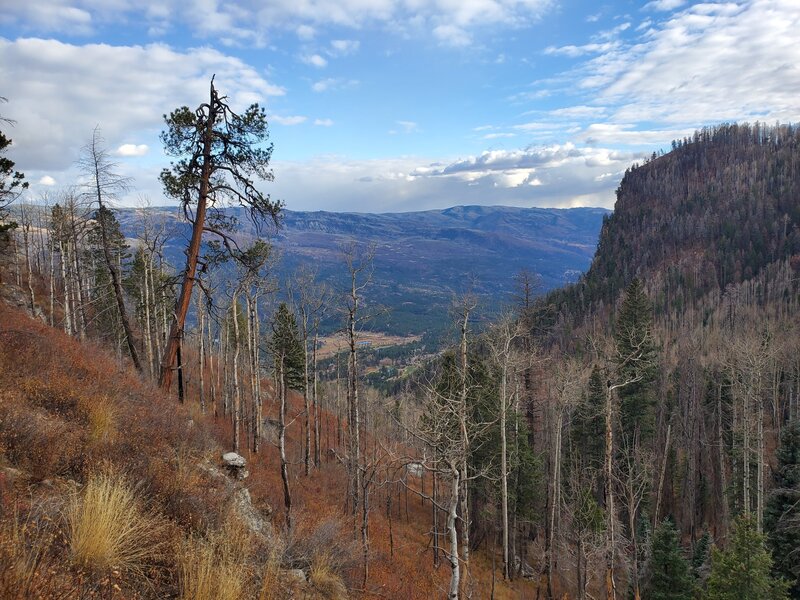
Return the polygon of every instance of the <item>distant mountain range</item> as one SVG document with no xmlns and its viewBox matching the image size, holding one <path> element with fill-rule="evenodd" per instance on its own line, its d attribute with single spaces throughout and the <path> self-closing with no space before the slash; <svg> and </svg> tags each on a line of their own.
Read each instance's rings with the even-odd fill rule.
<svg viewBox="0 0 800 600">
<path fill-rule="evenodd" d="M 372 327 L 396 334 L 418 334 L 444 329 L 448 324 L 447 311 L 455 294 L 471 287 L 479 295 L 482 314 L 493 313 L 511 301 L 515 275 L 524 269 L 540 275 L 543 291 L 574 281 L 590 266 L 604 217 L 611 211 L 597 208 L 551 209 L 503 207 L 461 206 L 442 210 L 381 214 L 283 211 L 283 228 L 271 239 L 283 256 L 276 276 L 283 282 L 300 264 L 309 263 L 318 269 L 320 278 L 341 290 L 345 271 L 340 251 L 341 244 L 350 240 L 375 245 L 373 285 L 366 295 L 367 301 L 387 306 L 391 311 Z M 176 209 L 154 208 L 155 212 L 175 221 L 178 230 L 168 243 L 167 254 L 172 264 L 180 268 L 190 225 L 179 222 Z M 126 236 L 135 236 L 136 218 L 134 211 L 122 211 L 120 217 Z M 241 236 L 246 239 L 257 234 L 243 217 Z"/>
</svg>

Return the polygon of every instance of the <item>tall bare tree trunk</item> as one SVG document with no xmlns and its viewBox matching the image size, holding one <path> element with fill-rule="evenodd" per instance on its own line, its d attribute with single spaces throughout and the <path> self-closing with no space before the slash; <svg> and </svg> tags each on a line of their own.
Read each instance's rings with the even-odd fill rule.
<svg viewBox="0 0 800 600">
<path fill-rule="evenodd" d="M 500 408 L 500 427 L 501 449 L 501 495 L 502 529 L 503 575 L 505 580 L 509 580 L 510 576 L 509 543 L 508 493 L 507 439 L 507 391 L 508 369 L 507 362 L 505 359 L 502 366 L 501 379 Z"/>
<path fill-rule="evenodd" d="M 238 314 L 237 294 L 234 292 L 232 303 L 232 314 L 234 334 L 234 349 L 232 369 L 233 393 L 233 431 L 234 451 L 239 453 L 240 443 L 241 403 L 239 381 L 239 364 L 238 360 L 240 351 Z"/>
<path fill-rule="evenodd" d="M 469 575 L 470 549 L 470 532 L 468 470 L 469 442 L 469 434 L 466 423 L 467 419 L 468 375 L 467 337 L 469 318 L 471 307 L 465 299 L 462 316 L 461 329 L 460 354 L 461 370 L 461 384 L 459 410 L 459 425 L 462 448 L 460 469 L 462 536 L 462 551 L 463 567 L 462 588 L 466 586 Z"/>
<path fill-rule="evenodd" d="M 751 427 L 750 422 L 751 417 L 748 394 L 742 394 L 742 401 L 743 405 L 742 410 L 743 444 L 743 508 L 746 515 L 751 514 L 751 487 L 750 464 L 750 431 Z"/>
<path fill-rule="evenodd" d="M 665 445 L 659 477 L 656 499 L 654 514 L 653 528 L 655 529 L 659 521 L 659 512 L 666 470 L 666 467 L 669 455 L 671 436 L 671 418 L 667 426 Z"/>
<path fill-rule="evenodd" d="M 758 408 L 757 415 L 757 449 L 758 453 L 757 462 L 757 487 L 756 510 L 756 524 L 758 533 L 762 533 L 763 529 L 764 497 L 765 448 L 764 431 L 764 405 L 763 396 L 760 392 L 760 384 L 757 389 L 757 396 L 756 400 Z"/>
<path fill-rule="evenodd" d="M 286 525 L 288 529 L 291 525 L 291 517 L 292 499 L 289 484 L 288 467 L 288 463 L 286 455 L 285 442 L 287 399 L 287 392 L 284 371 L 284 365 L 285 357 L 281 356 L 277 362 L 278 369 L 277 378 L 277 382 L 279 394 L 280 406 L 278 439 L 279 437 L 279 449 L 281 468 L 281 476 L 283 487 Z"/>
<path fill-rule="evenodd" d="M 66 263 L 68 259 L 65 255 L 66 248 L 63 242 L 58 240 L 61 274 L 64 290 L 64 301 L 63 305 L 64 315 L 64 330 L 66 334 L 72 336 L 73 334 L 72 319 L 70 303 L 70 291 L 69 280 L 67 274 L 67 270 Z"/>
<path fill-rule="evenodd" d="M 198 368 L 199 372 L 198 383 L 198 392 L 201 411 L 204 415 L 206 411 L 205 390 L 205 338 L 204 334 L 205 322 L 205 315 L 203 307 L 203 303 L 202 294 L 199 294 L 197 299 L 198 325 Z"/>
<path fill-rule="evenodd" d="M 358 309 L 358 297 L 356 283 L 356 274 L 353 270 L 351 280 L 351 294 L 350 298 L 351 304 L 348 316 L 348 336 L 349 352 L 348 385 L 348 429 L 350 445 L 349 452 L 351 476 L 351 496 L 353 513 L 355 516 L 359 503 L 359 495 L 361 488 L 361 478 L 360 417 L 358 387 L 358 370 L 356 324 L 356 313 Z"/>
<path fill-rule="evenodd" d="M 318 332 L 316 327 L 313 338 L 312 359 L 312 403 L 314 415 L 314 459 L 315 465 L 318 469 L 321 463 L 320 442 L 320 426 L 321 412 L 318 397 L 318 357 L 317 353 L 318 337 Z"/>
<path fill-rule="evenodd" d="M 457 526 L 457 512 L 460 493 L 460 483 L 459 479 L 460 473 L 458 465 L 454 461 L 450 461 L 451 490 L 450 495 L 450 501 L 447 522 L 447 526 L 450 545 L 448 556 L 451 568 L 451 576 L 448 595 L 448 600 L 458 600 L 461 586 L 460 579 L 459 548 Z"/>
<path fill-rule="evenodd" d="M 612 410 L 613 390 L 609 384 L 606 393 L 605 420 L 605 444 L 604 473 L 606 524 L 605 574 L 606 599 L 611 600 L 616 600 L 616 585 L 614 577 L 615 547 L 615 517 L 614 505 L 612 460 L 613 456 L 613 429 Z"/>
</svg>

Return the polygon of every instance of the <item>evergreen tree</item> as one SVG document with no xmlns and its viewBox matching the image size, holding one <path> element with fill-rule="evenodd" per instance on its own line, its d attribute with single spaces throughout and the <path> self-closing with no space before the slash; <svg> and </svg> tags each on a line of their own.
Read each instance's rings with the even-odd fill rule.
<svg viewBox="0 0 800 600">
<path fill-rule="evenodd" d="M 599 367 L 595 365 L 590 376 L 587 392 L 574 414 L 571 426 L 570 437 L 575 456 L 580 466 L 598 470 L 602 467 L 604 452 L 604 429 L 603 414 L 606 391 L 606 379 Z"/>
<path fill-rule="evenodd" d="M 167 343 L 162 356 L 159 386 L 169 391 L 178 348 L 192 295 L 204 233 L 211 234 L 230 251 L 234 245 L 231 219 L 220 210 L 227 203 L 236 204 L 247 210 L 257 228 L 265 221 L 278 225 L 281 203 L 273 201 L 255 187 L 256 180 L 271 181 L 273 177 L 268 165 L 272 153 L 265 110 L 254 103 L 242 114 L 233 113 L 227 102 L 227 98 L 216 91 L 212 77 L 209 100 L 193 110 L 183 105 L 164 118 L 168 128 L 160 135 L 167 154 L 176 157 L 170 168 L 162 170 L 161 179 L 166 195 L 180 201 L 185 215 L 192 224 L 192 234 L 186 253 L 186 264 Z"/>
<path fill-rule="evenodd" d="M 3 155 L 12 144 L 12 140 L 0 132 L 0 220 L 4 220 L 7 215 L 5 208 L 17 198 L 22 191 L 28 188 L 28 182 L 24 182 L 24 174 L 14 169 L 15 162 Z M 0 233 L 16 227 L 16 223 L 11 222 L 9 223 L 0 223 Z M 12 122 L 7 119 L 0 118 L 0 122 Z M 0 97 L 0 101 L 5 101 L 5 98 Z"/>
<path fill-rule="evenodd" d="M 656 528 L 653 536 L 649 583 L 645 589 L 644 597 L 653 600 L 691 600 L 693 596 L 693 582 L 690 572 L 689 565 L 683 554 L 679 541 L 678 531 L 670 520 L 666 519 Z"/>
<path fill-rule="evenodd" d="M 781 442 L 777 452 L 778 467 L 773 476 L 774 486 L 765 506 L 764 521 L 765 529 L 768 533 L 768 544 L 775 560 L 773 572 L 787 579 L 790 583 L 790 590 L 793 598 L 800 598 L 800 421 L 796 420 L 785 427 L 781 436 Z"/>
<path fill-rule="evenodd" d="M 712 547 L 712 565 L 707 584 L 707 590 L 703 600 L 788 600 L 787 587 L 784 581 L 771 577 L 772 559 L 765 545 L 765 537 L 756 530 L 754 521 L 747 515 L 740 515 L 733 523 L 729 547 L 724 550 Z"/>
<path fill-rule="evenodd" d="M 304 357 L 303 346 L 294 314 L 290 310 L 286 303 L 282 302 L 279 306 L 272 324 L 273 333 L 270 345 L 275 361 L 282 361 L 283 366 L 284 380 L 288 388 L 300 391 L 304 390 Z"/>
<path fill-rule="evenodd" d="M 646 294 L 641 279 L 635 278 L 628 287 L 618 313 L 614 337 L 616 343 L 618 368 L 621 379 L 639 379 L 633 383 L 619 388 L 620 410 L 623 434 L 630 439 L 637 433 L 640 440 L 645 443 L 652 438 L 655 428 L 655 400 L 652 388 L 656 373 L 657 348 L 653 336 L 653 327 L 652 306 Z"/>
<path fill-rule="evenodd" d="M 701 537 L 696 542 L 694 546 L 691 564 L 692 574 L 696 580 L 702 580 L 707 573 L 707 564 L 710 556 L 711 542 L 711 536 L 706 530 Z"/>
</svg>

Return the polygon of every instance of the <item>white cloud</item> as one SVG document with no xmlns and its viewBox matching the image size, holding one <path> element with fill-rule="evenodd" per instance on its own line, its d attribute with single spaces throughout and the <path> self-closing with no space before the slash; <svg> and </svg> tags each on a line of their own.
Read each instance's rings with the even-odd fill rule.
<svg viewBox="0 0 800 600">
<path fill-rule="evenodd" d="M 302 62 L 309 65 L 313 66 L 317 68 L 323 68 L 327 66 L 328 62 L 325 58 L 318 54 L 314 54 L 310 55 L 305 55 L 301 57 Z"/>
<path fill-rule="evenodd" d="M 511 138 L 516 137 L 516 134 L 508 132 L 498 132 L 496 133 L 491 133 L 483 135 L 483 139 L 490 140 L 494 139 L 507 138 Z"/>
<path fill-rule="evenodd" d="M 561 55 L 574 58 L 590 54 L 600 54 L 609 52 L 615 48 L 617 44 L 613 42 L 605 42 L 603 43 L 589 43 L 581 46 L 569 45 L 559 47 L 551 46 L 545 48 L 545 54 L 550 55 Z"/>
<path fill-rule="evenodd" d="M 140 157 L 145 155 L 148 153 L 149 149 L 148 145 L 144 144 L 122 144 L 116 149 L 115 153 L 117 156 L 128 157 Z"/>
<path fill-rule="evenodd" d="M 575 74 L 578 87 L 597 101 L 616 108 L 611 112 L 610 122 L 617 124 L 655 123 L 674 130 L 676 125 L 691 129 L 711 123 L 736 120 L 795 121 L 800 117 L 800 48 L 796 41 L 796 33 L 800 28 L 800 4 L 794 0 L 748 0 L 735 3 L 707 3 L 694 5 L 652 25 L 639 39 L 629 43 L 620 43 L 603 54 L 586 62 Z"/>
<path fill-rule="evenodd" d="M 554 124 L 550 122 L 529 122 L 521 124 L 515 125 L 512 127 L 517 130 L 528 132 L 539 131 L 552 131 L 554 127 Z"/>
<path fill-rule="evenodd" d="M 314 120 L 314 125 L 317 126 L 329 127 L 333 125 L 334 123 L 332 119 L 326 118 L 322 119 L 318 118 Z"/>
<path fill-rule="evenodd" d="M 270 0 L 239 0 L 234 2 L 218 0 L 114 0 L 110 2 L 95 0 L 37 0 L 28 2 L 11 2 L 10 6 L 4 6 L 4 20 L 25 30 L 46 32 L 61 31 L 78 34 L 91 32 L 94 21 L 144 21 L 156 32 L 174 26 L 188 27 L 195 35 L 211 38 L 229 45 L 263 46 L 268 32 L 276 28 L 288 29 L 305 41 L 313 39 L 317 28 L 328 27 L 359 29 L 374 24 L 396 30 L 420 29 L 431 31 L 441 42 L 461 44 L 470 38 L 469 31 L 492 26 L 519 27 L 536 21 L 555 4 L 554 0 L 319 0 Z"/>
<path fill-rule="evenodd" d="M 268 118 L 270 122 L 274 122 L 284 126 L 291 126 L 300 124 L 304 123 L 307 119 L 307 117 L 298 115 L 292 116 L 284 116 L 272 115 Z"/>
<path fill-rule="evenodd" d="M 470 45 L 472 40 L 470 35 L 461 27 L 451 24 L 443 24 L 433 28 L 433 34 L 442 44 L 455 47 L 464 47 Z"/>
<path fill-rule="evenodd" d="M 330 53 L 335 56 L 343 56 L 352 54 L 358 51 L 360 46 L 360 42 L 356 40 L 339 39 L 331 41 L 331 48 Z"/>
<path fill-rule="evenodd" d="M 654 0 L 648 3 L 642 8 L 658 11 L 671 11 L 685 4 L 685 0 Z"/>
<path fill-rule="evenodd" d="M 38 181 L 39 184 L 45 186 L 52 187 L 50 186 L 55 186 L 57 182 L 54 178 L 48 175 L 46 175 L 41 177 Z"/>
<path fill-rule="evenodd" d="M 328 78 L 319 80 L 313 83 L 311 87 L 312 91 L 319 93 L 347 88 L 357 86 L 359 82 L 356 80 L 349 80 L 341 78 Z"/>
<path fill-rule="evenodd" d="M 494 152 L 492 161 L 473 156 L 474 165 L 469 159 L 444 162 L 412 157 L 368 160 L 355 160 L 339 156 L 327 156 L 301 162 L 274 162 L 275 182 L 269 186 L 274 197 L 286 198 L 290 209 L 382 212 L 443 208 L 459 204 L 568 207 L 577 206 L 613 206 L 618 177 L 597 177 L 607 173 L 624 171 L 635 160 L 641 160 L 645 155 L 617 154 L 613 151 L 593 148 L 562 148 L 556 150 Z"/>
<path fill-rule="evenodd" d="M 210 77 L 216 72 L 216 87 L 227 94 L 234 110 L 242 110 L 254 100 L 284 94 L 284 89 L 268 81 L 257 71 L 238 59 L 209 48 L 200 48 L 179 52 L 160 44 L 141 46 L 111 46 L 103 44 L 74 45 L 52 40 L 23 38 L 13 41 L 0 39 L 0 81 L 14 81 L 14 87 L 5 92 L 10 102 L 3 107 L 4 116 L 17 120 L 14 132 L 14 156 L 19 168 L 25 171 L 38 170 L 46 174 L 65 169 L 74 163 L 83 140 L 88 140 L 95 126 L 100 125 L 110 149 L 124 144 L 131 131 L 141 132 L 143 143 L 159 144 L 156 136 L 163 126 L 162 115 L 182 105 L 197 106 L 207 97 Z"/>
<path fill-rule="evenodd" d="M 299 39 L 304 41 L 308 41 L 312 40 L 316 36 L 316 32 L 314 28 L 308 25 L 299 25 L 296 29 L 296 34 Z"/>
<path fill-rule="evenodd" d="M 403 133 L 414 133 L 419 131 L 419 126 L 417 122 L 406 120 L 399 120 L 395 122 L 400 128 Z"/>
<path fill-rule="evenodd" d="M 90 7 L 82 7 L 67 5 L 58 0 L 43 0 L 34 2 L 18 2 L 11 6 L 4 5 L 5 21 L 13 17 L 22 24 L 46 32 L 63 32 L 75 35 L 89 35 L 93 29 L 93 21 Z"/>
<path fill-rule="evenodd" d="M 554 117 L 567 118 L 588 118 L 597 117 L 606 113 L 606 107 L 579 105 L 577 106 L 566 107 L 549 111 L 549 114 Z"/>
</svg>

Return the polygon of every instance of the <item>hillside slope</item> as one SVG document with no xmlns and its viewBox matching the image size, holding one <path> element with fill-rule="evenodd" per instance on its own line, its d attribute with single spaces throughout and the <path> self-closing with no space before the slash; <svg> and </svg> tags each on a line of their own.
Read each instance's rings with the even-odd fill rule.
<svg viewBox="0 0 800 600">
<path fill-rule="evenodd" d="M 614 214 L 604 220 L 596 255 L 589 270 L 577 283 L 547 294 L 527 317 L 550 362 L 537 373 L 545 388 L 559 385 L 558 373 L 577 361 L 586 377 L 567 424 L 552 419 L 560 400 L 532 387 L 528 417 L 549 478 L 560 472 L 548 440 L 570 439 L 561 449 L 571 465 L 606 459 L 607 447 L 584 442 L 587 432 L 611 445 L 610 458 L 586 485 L 594 488 L 598 504 L 605 512 L 612 489 L 617 501 L 615 514 L 604 513 L 606 533 L 615 517 L 628 546 L 618 554 L 627 571 L 616 582 L 647 598 L 649 552 L 642 549 L 661 520 L 668 517 L 677 526 L 685 553 L 691 552 L 698 567 L 694 585 L 702 589 L 715 559 L 707 554 L 708 544 L 730 548 L 732 530 L 749 526 L 758 531 L 757 544 L 773 552 L 765 563 L 791 584 L 791 598 L 800 597 L 800 560 L 784 548 L 799 543 L 800 505 L 785 502 L 780 494 L 800 494 L 797 486 L 787 491 L 782 474 L 799 467 L 787 433 L 795 430 L 800 416 L 800 335 L 800 127 L 763 125 L 721 125 L 675 143 L 672 150 L 628 170 L 619 186 Z M 565 568 L 557 575 L 573 590 L 582 583 Z M 595 571 L 598 580 L 614 581 L 607 562 L 605 572 Z M 600 547 L 614 545 L 606 534 Z M 550 483 L 548 494 L 560 488 Z"/>
</svg>

